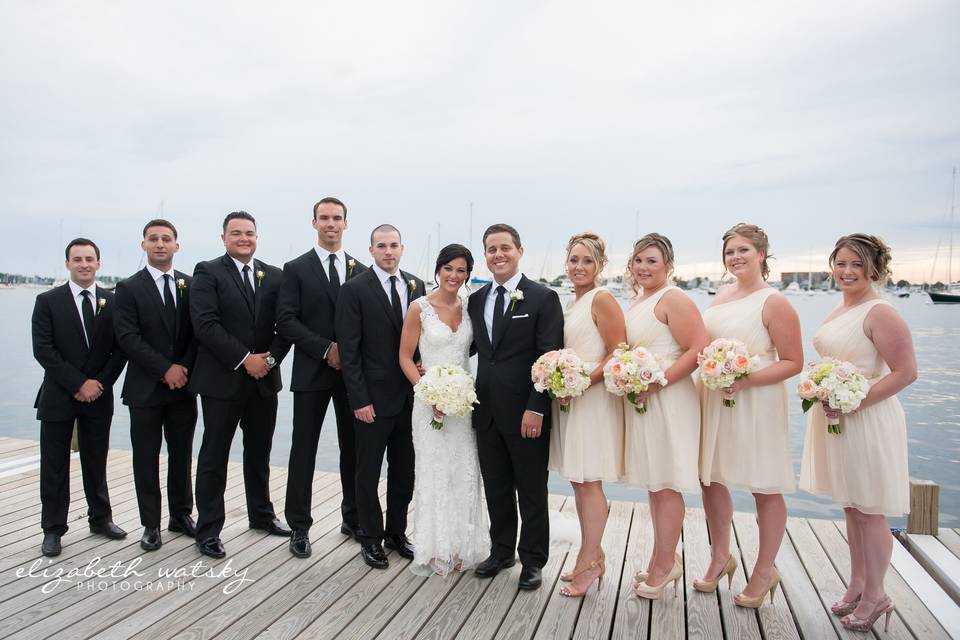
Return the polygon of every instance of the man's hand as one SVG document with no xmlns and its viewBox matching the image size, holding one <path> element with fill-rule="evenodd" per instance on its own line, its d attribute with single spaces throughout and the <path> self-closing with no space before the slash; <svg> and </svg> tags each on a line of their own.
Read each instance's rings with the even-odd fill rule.
<svg viewBox="0 0 960 640">
<path fill-rule="evenodd" d="M 169 389 L 174 390 L 182 388 L 187 385 L 188 377 L 188 372 L 186 368 L 178 364 L 172 364 L 165 373 L 163 377 L 163 382 L 167 385 Z"/>
<path fill-rule="evenodd" d="M 521 427 L 521 436 L 524 438 L 537 438 L 541 435 L 542 429 L 543 416 L 530 410 L 526 410 L 522 416 Z"/>
<path fill-rule="evenodd" d="M 372 404 L 354 410 L 354 414 L 355 418 L 360 421 L 366 423 L 374 423 L 375 413 L 374 408 Z"/>
<path fill-rule="evenodd" d="M 341 364 L 338 347 L 337 343 L 331 343 L 326 358 L 328 365 L 336 370 L 341 370 Z"/>
<path fill-rule="evenodd" d="M 99 381 L 92 379 L 87 379 L 74 395 L 75 399 L 81 402 L 93 402 L 102 395 L 103 390 L 103 386 Z"/>
<path fill-rule="evenodd" d="M 265 359 L 270 355 L 269 352 L 258 354 L 249 354 L 242 363 L 248 375 L 258 380 L 266 376 L 269 372 L 270 368 Z"/>
</svg>

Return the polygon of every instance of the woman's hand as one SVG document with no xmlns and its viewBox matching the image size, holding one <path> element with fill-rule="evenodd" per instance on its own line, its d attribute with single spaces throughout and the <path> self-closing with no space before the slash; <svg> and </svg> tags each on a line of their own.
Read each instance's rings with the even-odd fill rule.
<svg viewBox="0 0 960 640">
<path fill-rule="evenodd" d="M 827 418 L 833 421 L 839 420 L 842 414 L 842 413 L 839 409 L 835 409 L 830 406 L 828 401 L 822 401 L 822 405 Z"/>
<path fill-rule="evenodd" d="M 731 386 L 722 389 L 721 392 L 725 400 L 732 400 L 738 392 L 742 391 L 750 387 L 751 385 L 749 377 L 741 377 L 735 381 Z"/>
<path fill-rule="evenodd" d="M 440 411 L 437 407 L 433 406 L 432 409 L 434 419 L 440 422 L 442 422 L 445 416 L 444 412 Z"/>
</svg>

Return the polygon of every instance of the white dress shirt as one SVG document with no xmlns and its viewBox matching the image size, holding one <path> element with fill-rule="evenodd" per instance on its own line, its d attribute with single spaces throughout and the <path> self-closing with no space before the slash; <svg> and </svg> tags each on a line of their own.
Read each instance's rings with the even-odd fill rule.
<svg viewBox="0 0 960 640">
<path fill-rule="evenodd" d="M 255 293 L 257 287 L 256 276 L 256 269 L 253 257 L 252 256 L 248 264 L 245 264 L 232 256 L 230 256 L 237 268 L 240 274 L 241 282 L 245 281 L 243 270 L 245 266 L 250 266 L 249 279 Z"/>
<path fill-rule="evenodd" d="M 163 289 L 165 284 L 163 275 L 171 275 L 169 287 L 169 292 L 176 308 L 177 305 L 176 277 L 173 268 L 166 272 L 163 272 L 147 263 L 146 267 L 149 273 L 154 280 L 162 301 L 164 297 Z"/>
<path fill-rule="evenodd" d="M 485 302 L 484 311 L 484 320 L 489 338 L 492 345 L 493 339 L 492 330 L 497 291 L 497 286 L 503 286 L 506 290 L 504 297 L 504 315 L 508 312 L 511 306 L 510 294 L 516 290 L 523 275 L 520 271 L 501 285 L 494 280 L 491 284 L 491 287 Z"/>
<path fill-rule="evenodd" d="M 95 282 L 86 288 L 83 288 L 72 280 L 68 281 L 81 322 L 81 326 L 83 326 L 83 314 L 82 305 L 84 297 L 81 292 L 88 290 L 91 294 L 90 300 L 93 306 L 93 310 L 95 317 L 99 311 L 99 304 L 97 296 L 96 286 Z M 86 333 L 84 333 L 85 343 L 87 340 Z M 86 346 L 90 346 L 89 341 Z"/>
<path fill-rule="evenodd" d="M 314 248 L 323 266 L 324 273 L 329 276 L 329 255 L 335 255 L 334 267 L 339 277 L 340 285 L 346 281 L 346 259 L 344 250 L 342 249 L 332 253 L 317 244 Z"/>
<path fill-rule="evenodd" d="M 394 275 L 397 277 L 396 288 L 398 292 L 400 300 L 403 318 L 405 318 L 407 311 L 409 285 L 404 279 L 402 274 L 398 268 L 394 274 L 388 273 L 374 263 L 372 267 L 380 281 L 388 301 L 392 304 L 391 284 L 390 277 Z"/>
</svg>

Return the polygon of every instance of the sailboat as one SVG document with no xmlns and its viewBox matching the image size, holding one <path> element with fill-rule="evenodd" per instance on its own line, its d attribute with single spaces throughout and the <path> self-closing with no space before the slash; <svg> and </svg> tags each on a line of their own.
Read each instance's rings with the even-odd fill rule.
<svg viewBox="0 0 960 640">
<path fill-rule="evenodd" d="M 951 201 L 949 225 L 950 233 L 950 241 L 948 257 L 947 282 L 947 290 L 938 292 L 932 291 L 928 291 L 928 295 L 934 304 L 960 304 L 960 282 L 953 282 L 952 275 L 953 243 L 953 231 L 955 206 L 957 169 L 955 166 L 953 169 L 951 192 Z"/>
</svg>

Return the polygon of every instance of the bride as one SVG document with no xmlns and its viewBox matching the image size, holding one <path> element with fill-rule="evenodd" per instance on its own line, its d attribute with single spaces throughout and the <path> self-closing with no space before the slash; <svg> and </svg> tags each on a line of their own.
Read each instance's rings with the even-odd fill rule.
<svg viewBox="0 0 960 640">
<path fill-rule="evenodd" d="M 475 434 L 469 417 L 447 416 L 415 399 L 412 416 L 413 438 L 415 453 L 414 525 L 415 557 L 409 568 L 418 575 L 445 575 L 452 570 L 463 571 L 485 559 L 490 547 L 487 513 L 481 499 L 482 490 Z M 470 251 L 462 245 L 452 244 L 442 248 L 437 258 L 435 272 L 436 290 L 412 302 L 402 330 L 399 358 L 401 369 L 413 385 L 422 377 L 414 358 L 418 348 L 423 369 L 438 365 L 458 366 L 470 372 L 469 353 L 472 340 L 471 322 L 466 314 L 466 303 L 458 293 L 471 273 L 474 261 Z M 444 421 L 439 431 L 430 425 L 434 418 Z"/>
</svg>

